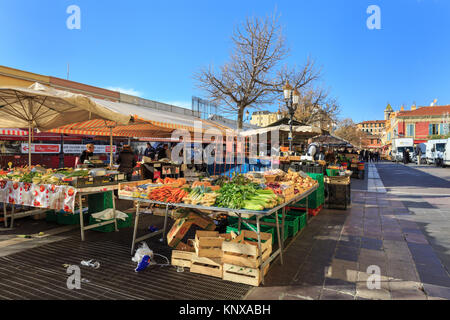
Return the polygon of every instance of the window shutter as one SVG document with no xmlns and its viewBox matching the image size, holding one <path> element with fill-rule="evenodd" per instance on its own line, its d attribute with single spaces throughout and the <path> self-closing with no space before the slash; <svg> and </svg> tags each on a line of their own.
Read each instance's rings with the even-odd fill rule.
<svg viewBox="0 0 450 320">
<path fill-rule="evenodd" d="M 443 134 L 444 132 L 444 127 L 442 122 L 439 126 L 439 134 Z"/>
<path fill-rule="evenodd" d="M 434 134 L 432 133 L 433 125 L 431 124 L 429 124 L 429 135 L 430 135 Z"/>
</svg>

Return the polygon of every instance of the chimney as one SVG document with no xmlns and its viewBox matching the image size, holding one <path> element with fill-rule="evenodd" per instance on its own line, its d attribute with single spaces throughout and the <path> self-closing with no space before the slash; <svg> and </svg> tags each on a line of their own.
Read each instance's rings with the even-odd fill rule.
<svg viewBox="0 0 450 320">
<path fill-rule="evenodd" d="M 404 111 L 404 106 L 402 104 L 400 111 Z"/>
<path fill-rule="evenodd" d="M 417 108 L 415 104 L 413 106 L 412 104 L 411 111 L 413 111 L 417 109 Z"/>
</svg>

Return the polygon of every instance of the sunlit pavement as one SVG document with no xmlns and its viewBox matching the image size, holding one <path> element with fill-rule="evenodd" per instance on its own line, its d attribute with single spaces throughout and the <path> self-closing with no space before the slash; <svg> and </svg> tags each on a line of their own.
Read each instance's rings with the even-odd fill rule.
<svg viewBox="0 0 450 320">
<path fill-rule="evenodd" d="M 415 166 L 383 162 L 373 165 L 369 165 L 368 182 L 355 181 L 352 196 L 352 208 L 346 211 L 324 210 L 313 220 L 295 242 L 287 249 L 285 263 L 282 267 L 277 261 L 267 277 L 266 285 L 251 290 L 246 299 L 387 299 L 450 299 L 450 187 L 448 178 L 439 178 L 439 170 L 449 170 L 440 168 L 415 168 Z M 367 281 L 370 276 L 367 272 L 369 266 L 378 266 L 381 273 L 379 289 L 370 289 Z M 360 190 L 364 187 L 373 192 Z"/>
</svg>

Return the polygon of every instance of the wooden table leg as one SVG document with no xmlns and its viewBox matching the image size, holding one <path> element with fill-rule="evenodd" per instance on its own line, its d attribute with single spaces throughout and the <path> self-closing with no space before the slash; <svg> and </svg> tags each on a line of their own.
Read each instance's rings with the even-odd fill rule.
<svg viewBox="0 0 450 320">
<path fill-rule="evenodd" d="M 165 236 L 166 238 L 166 232 L 168 216 L 169 206 L 167 203 L 165 211 L 165 215 L 163 231 L 163 236 L 160 240 L 160 242 L 164 242 Z"/>
<path fill-rule="evenodd" d="M 259 269 L 258 267 L 261 277 L 261 281 L 264 286 L 264 269 L 262 266 L 263 263 L 262 258 L 261 240 L 260 233 L 260 217 L 258 216 L 256 217 L 257 229 L 257 234 L 259 257 L 258 256 L 259 262 Z"/>
<path fill-rule="evenodd" d="M 81 239 L 83 241 L 85 240 L 84 233 L 84 223 L 83 214 L 82 201 L 82 197 L 81 193 L 78 194 L 79 200 L 79 207 L 80 221 Z"/>
<path fill-rule="evenodd" d="M 14 220 L 15 208 L 15 204 L 12 204 L 11 214 L 10 229 L 13 229 Z"/>
<path fill-rule="evenodd" d="M 115 231 L 117 232 L 119 231 L 117 225 L 117 216 L 116 212 L 115 197 L 114 191 L 111 191 L 112 195 L 112 201 L 113 207 L 114 219 Z"/>
<path fill-rule="evenodd" d="M 138 200 L 136 207 L 136 215 L 135 219 L 134 230 L 132 244 L 131 251 L 131 255 L 133 255 L 134 250 L 135 246 L 135 242 L 137 233 L 137 229 L 139 221 L 140 209 L 140 203 Z"/>
<path fill-rule="evenodd" d="M 282 239 L 281 241 L 282 237 L 281 234 L 283 233 L 280 231 L 279 218 L 277 212 L 275 218 L 276 219 L 276 223 L 277 231 L 278 241 L 280 248 L 280 261 L 283 266 L 283 252 Z"/>
<path fill-rule="evenodd" d="M 7 203 L 3 203 L 4 220 L 5 229 L 6 227 L 7 229 Z"/>
</svg>

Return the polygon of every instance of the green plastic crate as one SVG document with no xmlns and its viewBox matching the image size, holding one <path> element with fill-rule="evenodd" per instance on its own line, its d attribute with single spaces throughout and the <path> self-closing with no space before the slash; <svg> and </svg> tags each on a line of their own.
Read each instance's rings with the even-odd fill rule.
<svg viewBox="0 0 450 320">
<path fill-rule="evenodd" d="M 307 214 L 305 211 L 299 210 L 292 210 L 287 212 L 287 214 L 291 216 L 295 216 L 299 217 L 299 231 L 303 229 L 307 224 Z"/>
<path fill-rule="evenodd" d="M 292 237 L 296 235 L 299 230 L 300 224 L 300 217 L 298 216 L 286 214 L 285 217 L 285 226 L 284 239 L 285 241 L 287 237 Z M 276 223 L 275 218 L 276 217 L 271 217 L 266 219 L 267 222 L 271 222 Z M 279 222 L 281 225 L 282 219 L 282 214 L 279 214 Z M 287 229 L 286 231 L 286 227 L 287 225 Z"/>
<path fill-rule="evenodd" d="M 341 170 L 335 169 L 326 169 L 327 175 L 330 176 L 337 176 L 339 175 L 339 171 Z"/>
<path fill-rule="evenodd" d="M 272 244 L 278 243 L 277 242 L 277 238 L 276 228 L 274 227 L 262 225 L 260 226 L 260 230 L 261 232 L 270 233 L 272 236 Z M 235 224 L 227 226 L 227 233 L 231 233 L 231 231 L 234 231 L 235 233 L 239 233 L 238 224 Z M 241 225 L 241 229 L 244 230 L 251 230 L 249 227 L 242 223 Z M 256 228 L 257 227 L 252 224 L 255 228 L 256 230 Z"/>
<path fill-rule="evenodd" d="M 79 225 L 80 223 L 80 215 L 78 210 L 75 210 L 75 213 L 71 213 L 59 212 L 57 214 L 57 223 L 61 225 Z M 88 214 L 83 214 L 84 220 L 84 222 L 86 222 Z"/>
<path fill-rule="evenodd" d="M 238 223 L 239 218 L 235 216 L 228 216 L 228 223 L 230 224 L 234 224 Z M 254 216 L 250 218 L 242 218 L 242 221 L 255 221 L 256 219 L 256 217 Z"/>
<path fill-rule="evenodd" d="M 307 223 L 307 218 L 308 216 L 306 212 L 304 212 L 300 217 L 299 222 L 300 220 L 300 230 L 301 230 L 306 227 Z"/>
<path fill-rule="evenodd" d="M 46 221 L 49 222 L 57 222 L 57 218 L 58 216 L 54 210 L 50 210 L 46 211 Z"/>
<path fill-rule="evenodd" d="M 88 203 L 89 213 L 95 213 L 103 211 L 109 208 L 113 208 L 113 200 L 112 195 L 113 197 L 113 192 L 111 191 L 107 191 L 109 192 L 97 193 L 88 195 Z"/>
<path fill-rule="evenodd" d="M 319 207 L 324 204 L 324 198 L 325 200 L 324 193 L 324 187 L 320 187 L 309 196 L 308 197 L 308 208 L 315 209 Z M 306 204 L 306 199 L 302 199 L 302 200 L 291 205 L 291 207 L 305 208 Z"/>
<path fill-rule="evenodd" d="M 323 189 L 324 185 L 324 176 L 323 174 L 315 173 L 307 173 L 307 175 L 311 177 L 313 179 L 317 181 L 318 181 L 319 185 L 319 189 L 321 186 Z"/>
</svg>

